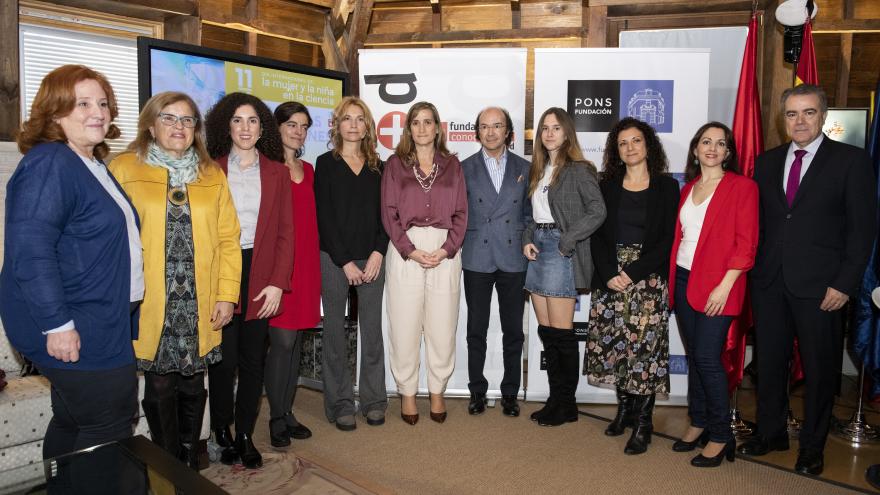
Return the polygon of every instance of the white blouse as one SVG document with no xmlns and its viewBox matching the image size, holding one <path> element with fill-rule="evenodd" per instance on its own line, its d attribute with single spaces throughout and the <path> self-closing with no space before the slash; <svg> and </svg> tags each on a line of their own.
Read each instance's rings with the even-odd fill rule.
<svg viewBox="0 0 880 495">
<path fill-rule="evenodd" d="M 254 244 L 261 197 L 261 183 L 259 157 L 254 165 L 243 171 L 240 167 L 241 157 L 231 152 L 228 159 L 227 177 L 233 202 L 238 215 L 240 226 L 240 245 L 242 249 L 252 249 Z"/>
<path fill-rule="evenodd" d="M 714 196 L 714 192 L 699 205 L 695 205 L 693 201 L 693 190 L 692 188 L 680 211 L 680 220 L 682 228 L 682 236 L 676 258 L 676 264 L 681 267 L 690 270 L 692 265 L 695 252 L 702 228 L 708 206 Z"/>
<path fill-rule="evenodd" d="M 533 218 L 536 223 L 555 223 L 550 207 L 549 202 L 548 193 L 552 176 L 555 169 L 555 165 L 546 165 L 543 175 L 536 189 L 532 195 L 532 210 Z"/>
</svg>

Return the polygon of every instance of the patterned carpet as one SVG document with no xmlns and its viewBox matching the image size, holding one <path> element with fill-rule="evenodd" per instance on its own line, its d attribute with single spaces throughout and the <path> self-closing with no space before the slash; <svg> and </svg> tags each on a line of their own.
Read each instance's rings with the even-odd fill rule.
<svg viewBox="0 0 880 495">
<path fill-rule="evenodd" d="M 218 463 L 212 463 L 211 467 L 200 473 L 230 494 L 287 494 L 291 493 L 304 494 L 326 494 L 341 495 L 345 494 L 362 495 L 378 493 L 330 471 L 312 462 L 298 457 L 292 453 L 283 453 L 263 451 L 264 466 L 259 470 L 246 470 L 240 465 L 228 466 Z"/>
</svg>

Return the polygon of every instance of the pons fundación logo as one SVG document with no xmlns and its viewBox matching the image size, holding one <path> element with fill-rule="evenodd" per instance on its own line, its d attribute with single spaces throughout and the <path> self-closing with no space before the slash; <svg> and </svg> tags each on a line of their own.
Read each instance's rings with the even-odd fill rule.
<svg viewBox="0 0 880 495">
<path fill-rule="evenodd" d="M 626 117 L 633 117 L 648 123 L 659 133 L 671 133 L 673 128 L 673 104 L 674 80 L 574 80 L 568 82 L 567 109 L 575 122 L 576 132 L 606 132 L 619 120 Z"/>
</svg>

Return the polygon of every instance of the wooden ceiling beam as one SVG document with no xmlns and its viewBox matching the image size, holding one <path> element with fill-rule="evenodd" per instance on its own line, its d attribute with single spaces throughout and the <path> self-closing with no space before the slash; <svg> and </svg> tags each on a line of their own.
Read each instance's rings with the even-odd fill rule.
<svg viewBox="0 0 880 495">
<path fill-rule="evenodd" d="M 850 19 L 836 20 L 834 19 L 824 20 L 816 18 L 813 24 L 813 34 L 829 33 L 860 32 L 880 32 L 880 19 Z"/>
<path fill-rule="evenodd" d="M 363 44 L 371 46 L 390 45 L 420 44 L 441 43 L 446 44 L 492 42 L 517 42 L 541 40 L 555 40 L 569 38 L 580 38 L 584 33 L 582 27 L 571 27 L 567 28 L 533 28 L 492 30 L 424 32 L 376 34 L 367 35 Z"/>
<path fill-rule="evenodd" d="M 310 31 L 291 27 L 286 24 L 263 20 L 258 20 L 252 21 L 248 24 L 237 22 L 224 16 L 215 16 L 213 20 L 204 19 L 201 21 L 205 24 L 248 32 L 252 32 L 256 34 L 294 41 L 320 45 L 323 40 L 323 33 L 317 33 Z"/>
<path fill-rule="evenodd" d="M 306 4 L 312 6 L 317 6 L 326 9 L 333 9 L 338 2 L 333 0 L 297 0 L 289 3 L 293 3 Z"/>
<path fill-rule="evenodd" d="M 162 21 L 170 16 L 179 15 L 198 17 L 200 11 L 196 0 L 82 0 L 51 0 L 54 5 L 77 8 L 134 18 L 155 21 Z"/>
</svg>

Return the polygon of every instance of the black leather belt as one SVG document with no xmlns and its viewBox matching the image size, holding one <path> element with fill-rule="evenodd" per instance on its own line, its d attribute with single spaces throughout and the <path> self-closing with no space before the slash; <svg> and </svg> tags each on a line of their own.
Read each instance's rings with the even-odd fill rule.
<svg viewBox="0 0 880 495">
<path fill-rule="evenodd" d="M 557 224 L 555 223 L 537 223 L 537 228 L 540 229 L 548 229 L 548 230 L 557 228 Z"/>
</svg>

